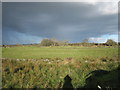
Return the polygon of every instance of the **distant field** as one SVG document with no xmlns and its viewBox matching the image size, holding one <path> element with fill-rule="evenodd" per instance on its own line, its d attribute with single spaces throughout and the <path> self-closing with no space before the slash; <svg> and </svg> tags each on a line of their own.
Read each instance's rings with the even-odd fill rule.
<svg viewBox="0 0 120 90">
<path fill-rule="evenodd" d="M 36 47 L 30 46 L 32 47 L 24 46 L 26 47 L 21 47 L 3 48 L 2 53 L 2 82 L 3 88 L 54 88 L 63 88 L 63 85 L 64 87 L 66 81 L 69 86 L 70 80 L 68 83 L 65 78 L 67 75 L 72 79 L 71 84 L 72 84 L 74 88 L 98 88 L 98 85 L 103 88 L 120 88 L 119 79 L 118 79 L 120 72 L 119 62 L 118 57 L 118 48 L 110 47 L 100 47 L 102 48 L 94 47 L 73 47 L 67 46 L 61 47 Z"/>
<path fill-rule="evenodd" d="M 110 48 L 102 47 L 104 48 L 88 47 L 76 47 L 78 46 L 74 47 L 69 46 L 59 47 L 61 46 L 57 47 L 28 47 L 24 46 L 26 47 L 17 47 L 7 48 L 3 48 L 2 53 L 2 57 L 5 58 L 21 59 L 34 59 L 49 58 L 53 59 L 58 58 L 64 59 L 67 58 L 82 59 L 80 58 L 87 57 L 95 58 L 104 57 L 112 57 L 118 55 L 118 48 Z"/>
</svg>

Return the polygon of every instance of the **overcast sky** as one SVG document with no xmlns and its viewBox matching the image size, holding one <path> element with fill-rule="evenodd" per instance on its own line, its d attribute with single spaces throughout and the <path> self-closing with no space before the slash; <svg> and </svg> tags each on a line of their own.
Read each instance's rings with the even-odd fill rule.
<svg viewBox="0 0 120 90">
<path fill-rule="evenodd" d="M 118 15 L 117 4 L 112 2 L 99 2 L 95 3 L 83 2 L 30 2 L 5 2 L 3 3 L 2 4 L 2 30 L 3 30 L 2 34 L 3 40 L 3 44 L 22 44 L 39 43 L 44 38 L 55 38 L 61 40 L 69 40 L 69 42 L 83 42 L 81 41 L 87 38 L 91 42 L 96 42 L 101 43 L 106 42 L 107 39 L 112 39 L 116 41 L 118 41 Z"/>
</svg>

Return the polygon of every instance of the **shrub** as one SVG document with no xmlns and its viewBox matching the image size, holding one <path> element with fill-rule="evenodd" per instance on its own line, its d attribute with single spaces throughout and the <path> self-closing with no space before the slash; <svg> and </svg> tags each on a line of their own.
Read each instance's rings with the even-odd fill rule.
<svg viewBox="0 0 120 90">
<path fill-rule="evenodd" d="M 41 45 L 44 46 L 51 46 L 55 43 L 51 40 L 49 39 L 44 39 L 41 41 Z"/>
<path fill-rule="evenodd" d="M 113 46 L 118 44 L 113 40 L 111 39 L 108 39 L 106 43 L 108 46 Z"/>
<path fill-rule="evenodd" d="M 68 45 L 68 41 L 64 40 L 66 41 L 60 41 L 56 39 L 44 39 L 41 41 L 41 45 L 44 46 L 63 46 Z"/>
</svg>

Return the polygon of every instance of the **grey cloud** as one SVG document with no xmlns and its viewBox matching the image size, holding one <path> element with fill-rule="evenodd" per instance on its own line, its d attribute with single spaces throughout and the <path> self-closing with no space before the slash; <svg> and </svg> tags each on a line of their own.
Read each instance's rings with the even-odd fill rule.
<svg viewBox="0 0 120 90">
<path fill-rule="evenodd" d="M 73 41 L 80 41 L 83 39 L 91 37 L 97 37 L 101 35 L 108 34 L 114 34 L 117 30 L 117 14 L 106 15 L 102 15 L 98 10 L 98 6 L 84 3 L 65 3 L 59 2 L 61 3 L 51 3 L 47 2 L 43 3 L 44 2 L 35 3 L 31 2 L 33 3 L 28 2 L 26 3 L 5 3 L 4 1 L 3 6 L 3 34 L 6 30 L 7 31 L 10 29 L 14 31 L 35 36 L 46 37 L 50 38 L 52 37 L 60 39 L 65 39 Z M 99 5 L 102 5 L 102 3 L 99 3 Z"/>
</svg>

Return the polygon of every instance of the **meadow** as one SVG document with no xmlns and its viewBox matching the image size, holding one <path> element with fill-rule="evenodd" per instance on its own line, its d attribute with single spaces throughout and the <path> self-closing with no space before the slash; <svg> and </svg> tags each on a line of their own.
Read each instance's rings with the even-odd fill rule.
<svg viewBox="0 0 120 90">
<path fill-rule="evenodd" d="M 2 82 L 3 88 L 54 88 L 62 88 L 65 83 L 65 80 L 64 80 L 67 75 L 72 79 L 71 82 L 67 82 L 72 84 L 74 88 L 90 88 L 88 87 L 98 88 L 98 84 L 101 87 L 108 88 L 112 88 L 119 87 L 118 74 L 120 72 L 118 56 L 118 48 L 116 47 L 89 47 L 69 46 L 58 46 L 48 47 L 28 46 L 17 46 L 19 47 L 3 48 L 2 49 Z"/>
<path fill-rule="evenodd" d="M 17 47 L 7 48 L 3 48 L 2 53 L 2 57 L 4 58 L 23 59 L 40 59 L 44 58 L 44 59 L 48 58 L 46 59 L 51 58 L 49 59 L 62 58 L 60 59 L 70 58 L 70 57 L 75 59 L 79 59 L 79 60 L 85 57 L 97 58 L 102 57 L 108 57 L 112 58 L 114 56 L 118 55 L 118 48 L 113 48 L 115 47 L 111 48 L 107 47 L 99 48 L 91 47 L 87 47 L 71 46 L 58 46 L 54 47 L 56 46 L 50 47 L 34 47 L 32 46 L 28 47 L 24 46 L 26 47 Z"/>
</svg>

